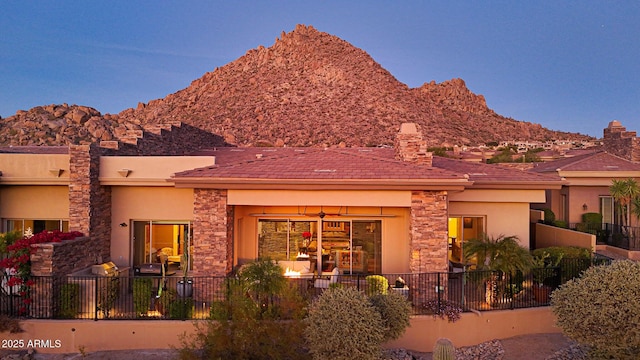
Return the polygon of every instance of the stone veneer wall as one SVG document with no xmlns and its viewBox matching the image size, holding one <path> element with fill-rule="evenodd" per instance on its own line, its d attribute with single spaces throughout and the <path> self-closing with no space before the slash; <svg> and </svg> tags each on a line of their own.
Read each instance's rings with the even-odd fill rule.
<svg viewBox="0 0 640 360">
<path fill-rule="evenodd" d="M 607 128 L 604 129 L 603 144 L 606 151 L 610 153 L 634 162 L 640 162 L 640 138 L 636 136 L 636 131 L 626 131 L 626 128 L 616 121 L 612 121 Z"/>
<path fill-rule="evenodd" d="M 231 272 L 233 264 L 233 237 L 232 233 L 233 215 L 232 209 L 227 204 L 227 191 L 215 189 L 194 189 L 193 252 L 193 267 L 192 274 L 196 276 L 224 276 Z"/>
<path fill-rule="evenodd" d="M 422 135 L 417 125 L 413 123 L 405 123 L 401 125 L 400 131 L 396 136 L 394 148 L 395 148 L 395 155 L 396 159 L 419 164 L 431 167 L 433 159 L 433 154 L 427 151 L 427 144 Z"/>
<path fill-rule="evenodd" d="M 448 272 L 448 222 L 447 193 L 444 191 L 412 191 L 411 200 L 410 237 L 410 247 L 411 251 L 410 264 L 411 273 Z"/>
<path fill-rule="evenodd" d="M 93 246 L 97 249 L 97 258 L 93 260 L 99 263 L 110 261 L 111 219 L 111 186 L 101 186 L 99 180 L 99 169 L 100 157 L 105 151 L 95 145 L 69 145 L 70 163 L 69 208 L 69 230 L 78 231 L 91 238 Z"/>
<path fill-rule="evenodd" d="M 65 282 L 63 277 L 71 273 L 88 267 L 96 263 L 96 259 L 101 255 L 91 239 L 87 236 L 55 243 L 43 243 L 33 245 L 34 251 L 30 256 L 31 264 L 31 276 L 44 276 L 37 281 L 31 290 L 32 299 L 38 299 L 29 307 L 29 316 L 37 318 L 50 318 L 57 310 L 57 296 L 61 285 Z"/>
</svg>

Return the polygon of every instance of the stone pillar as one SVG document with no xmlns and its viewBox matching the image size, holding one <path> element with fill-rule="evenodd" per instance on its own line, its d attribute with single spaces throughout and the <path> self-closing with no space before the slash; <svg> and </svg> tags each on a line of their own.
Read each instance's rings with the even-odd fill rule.
<svg viewBox="0 0 640 360">
<path fill-rule="evenodd" d="M 101 149 L 95 145 L 69 145 L 70 163 L 69 208 L 69 228 L 73 231 L 78 231 L 91 238 L 98 255 L 94 260 L 99 263 L 110 261 L 111 217 L 111 188 L 107 186 L 101 186 L 99 180 L 99 173 L 100 157 L 102 153 Z"/>
<path fill-rule="evenodd" d="M 225 276 L 231 272 L 233 264 L 233 231 L 232 226 L 233 212 L 227 204 L 227 191 L 215 189 L 194 189 L 193 253 L 193 276 Z"/>
<path fill-rule="evenodd" d="M 410 269 L 412 273 L 440 272 L 448 272 L 448 224 L 447 191 L 412 191 L 410 230 L 410 247 L 411 251 L 410 264 Z"/>
</svg>

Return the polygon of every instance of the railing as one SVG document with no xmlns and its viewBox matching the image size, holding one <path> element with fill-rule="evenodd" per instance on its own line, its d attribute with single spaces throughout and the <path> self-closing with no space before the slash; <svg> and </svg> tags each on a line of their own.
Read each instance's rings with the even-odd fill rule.
<svg viewBox="0 0 640 360">
<path fill-rule="evenodd" d="M 640 251 L 640 227 L 622 226 L 622 225 L 606 223 L 601 224 L 583 223 L 573 223 L 568 225 L 573 230 L 594 234 L 596 234 L 597 242 L 628 250 Z"/>
<path fill-rule="evenodd" d="M 28 291 L 15 287 L 3 286 L 0 296 L 0 314 L 45 319 L 137 319 L 142 320 L 165 319 L 209 319 L 212 305 L 227 300 L 228 288 L 236 278 L 214 277 L 165 277 L 144 276 L 130 277 L 67 277 L 58 278 L 48 277 L 34 277 Z M 493 271 L 477 271 L 442 273 L 402 274 L 382 274 L 388 284 L 386 291 L 399 292 L 412 303 L 413 315 L 433 314 L 444 306 L 450 306 L 461 311 L 487 311 L 545 306 L 549 305 L 549 292 L 593 265 L 606 264 L 611 260 L 596 258 L 592 260 L 564 259 L 559 267 L 533 270 L 525 275 L 519 273 L 513 276 Z M 342 286 L 354 287 L 368 294 L 378 291 L 379 278 L 374 283 L 365 275 L 337 275 L 335 281 Z M 305 299 L 311 300 L 325 290 L 326 286 L 316 287 L 318 278 L 290 278 L 289 283 L 299 291 Z M 404 281 L 396 288 L 396 281 L 400 278 Z"/>
</svg>

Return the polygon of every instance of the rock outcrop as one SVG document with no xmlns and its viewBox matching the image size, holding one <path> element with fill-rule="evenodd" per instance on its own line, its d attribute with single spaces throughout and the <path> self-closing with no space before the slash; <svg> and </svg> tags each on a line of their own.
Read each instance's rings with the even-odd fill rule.
<svg viewBox="0 0 640 360">
<path fill-rule="evenodd" d="M 136 109 L 127 109 L 117 114 L 100 115 L 95 109 L 79 106 L 53 105 L 35 108 L 0 121 L 0 144 L 51 144 L 78 143 L 122 138 L 130 130 L 138 130 L 148 125 L 179 122 L 219 135 L 228 143 L 243 146 L 369 146 L 392 145 L 400 124 L 407 122 L 417 123 L 425 132 L 425 139 L 429 146 L 482 144 L 491 141 L 509 140 L 586 139 L 583 135 L 551 131 L 539 125 L 503 117 L 488 108 L 483 96 L 472 93 L 460 78 L 437 84 L 432 81 L 412 90 L 396 79 L 365 52 L 343 40 L 308 26 L 298 25 L 293 31 L 281 34 L 272 46 L 249 50 L 244 56 L 197 79 L 186 88 L 163 98 L 139 104 Z"/>
</svg>

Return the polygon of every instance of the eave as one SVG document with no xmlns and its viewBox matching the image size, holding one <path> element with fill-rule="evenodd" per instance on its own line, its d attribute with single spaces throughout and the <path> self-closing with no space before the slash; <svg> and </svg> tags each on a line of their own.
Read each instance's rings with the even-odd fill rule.
<svg viewBox="0 0 640 360">
<path fill-rule="evenodd" d="M 168 180 L 174 183 L 176 188 L 199 188 L 243 190 L 252 189 L 279 190 L 419 190 L 436 190 L 461 191 L 473 184 L 473 183 L 465 179 L 451 180 L 397 179 L 313 179 L 280 179 L 214 178 L 197 178 L 176 178 Z"/>
</svg>

